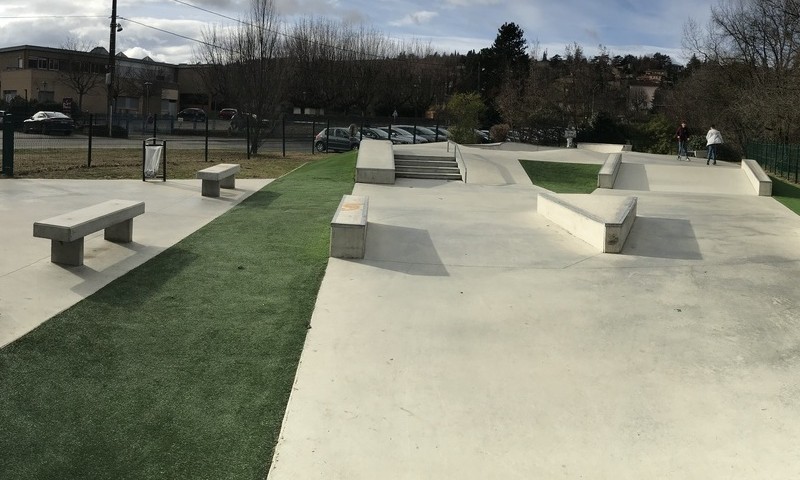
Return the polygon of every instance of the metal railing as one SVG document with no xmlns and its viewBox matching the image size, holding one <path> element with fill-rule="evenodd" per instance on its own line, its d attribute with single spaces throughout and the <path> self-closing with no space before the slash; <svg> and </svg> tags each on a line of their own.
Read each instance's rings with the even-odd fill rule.
<svg viewBox="0 0 800 480">
<path fill-rule="evenodd" d="M 767 172 L 795 183 L 800 182 L 800 145 L 796 145 L 775 143 L 748 143 L 746 150 L 746 157 L 757 161 L 762 168 Z"/>
<path fill-rule="evenodd" d="M 466 185 L 467 181 L 467 167 L 460 150 L 460 145 L 448 140 L 447 152 L 449 152 L 452 145 L 454 157 L 459 167 L 463 173 L 463 181 Z"/>
</svg>

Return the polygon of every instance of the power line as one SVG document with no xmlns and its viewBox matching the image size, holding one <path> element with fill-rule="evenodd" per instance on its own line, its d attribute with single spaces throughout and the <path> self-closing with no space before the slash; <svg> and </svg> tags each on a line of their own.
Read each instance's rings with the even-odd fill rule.
<svg viewBox="0 0 800 480">
<path fill-rule="evenodd" d="M 210 47 L 219 48 L 223 48 L 219 46 L 202 40 L 197 39 L 173 32 L 150 25 L 128 18 L 119 16 L 118 18 L 125 21 L 158 31 L 164 33 L 188 40 L 205 45 Z"/>
<path fill-rule="evenodd" d="M 31 19 L 54 18 L 108 18 L 108 16 L 104 16 L 92 15 L 94 16 L 86 15 L 37 15 L 35 16 L 0 16 L 0 19 Z"/>
</svg>

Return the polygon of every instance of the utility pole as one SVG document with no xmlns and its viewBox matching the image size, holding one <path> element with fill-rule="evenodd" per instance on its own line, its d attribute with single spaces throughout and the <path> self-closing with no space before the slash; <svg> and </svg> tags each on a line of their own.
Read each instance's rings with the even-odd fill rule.
<svg viewBox="0 0 800 480">
<path fill-rule="evenodd" d="M 108 106 L 108 129 L 109 139 L 112 135 L 113 96 L 113 89 L 115 69 L 115 52 L 116 32 L 121 29 L 117 23 L 117 0 L 112 0 L 112 9 L 110 27 L 109 58 L 108 63 L 108 71 L 106 77 L 107 90 L 108 96 L 107 100 Z"/>
</svg>

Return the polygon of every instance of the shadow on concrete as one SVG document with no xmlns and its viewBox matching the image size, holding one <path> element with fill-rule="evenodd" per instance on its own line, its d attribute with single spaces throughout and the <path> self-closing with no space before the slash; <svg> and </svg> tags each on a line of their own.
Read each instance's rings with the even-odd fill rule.
<svg viewBox="0 0 800 480">
<path fill-rule="evenodd" d="M 637 216 L 636 220 L 623 249 L 623 254 L 657 258 L 694 260 L 699 260 L 703 259 L 694 230 L 689 220 Z"/>
<path fill-rule="evenodd" d="M 384 269 L 419 276 L 450 276 L 440 257 L 427 230 L 407 227 L 374 223 L 370 222 L 368 228 L 365 263 Z"/>
<path fill-rule="evenodd" d="M 620 166 L 620 170 L 617 178 L 614 184 L 614 189 L 625 190 L 650 191 L 651 190 L 645 167 L 645 165 L 639 164 L 634 164 L 622 163 Z"/>
</svg>

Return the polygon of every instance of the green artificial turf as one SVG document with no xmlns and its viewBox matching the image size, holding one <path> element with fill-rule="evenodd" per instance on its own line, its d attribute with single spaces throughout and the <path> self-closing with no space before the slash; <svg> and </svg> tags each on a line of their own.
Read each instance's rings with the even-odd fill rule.
<svg viewBox="0 0 800 480">
<path fill-rule="evenodd" d="M 597 178 L 601 165 L 520 160 L 520 162 L 533 184 L 557 193 L 591 193 L 597 188 Z"/>
<path fill-rule="evenodd" d="M 770 175 L 770 177 L 773 183 L 772 190 L 772 196 L 778 201 L 797 214 L 800 215 L 800 185 L 787 183 L 786 181 Z"/>
<path fill-rule="evenodd" d="M 197 232 L 0 351 L 0 479 L 264 479 L 267 474 L 317 294 L 328 259 L 329 222 L 343 194 L 352 192 L 355 155 L 350 153 L 307 165 L 276 181 Z"/>
</svg>

